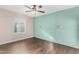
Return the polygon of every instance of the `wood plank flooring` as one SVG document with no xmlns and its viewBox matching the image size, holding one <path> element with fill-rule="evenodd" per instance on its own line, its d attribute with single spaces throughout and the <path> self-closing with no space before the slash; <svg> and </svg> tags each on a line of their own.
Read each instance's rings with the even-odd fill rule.
<svg viewBox="0 0 79 59">
<path fill-rule="evenodd" d="M 2 45 L 0 45 L 0 54 L 79 54 L 79 49 L 77 49 L 66 46 L 54 43 L 47 41 L 36 38 L 30 38 L 28 39 L 27 39 L 15 42 Z"/>
</svg>

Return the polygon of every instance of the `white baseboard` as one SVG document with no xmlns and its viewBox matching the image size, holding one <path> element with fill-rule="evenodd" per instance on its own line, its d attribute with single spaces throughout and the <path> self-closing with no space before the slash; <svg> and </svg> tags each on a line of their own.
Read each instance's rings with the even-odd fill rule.
<svg viewBox="0 0 79 59">
<path fill-rule="evenodd" d="M 33 36 L 29 36 L 29 37 L 17 39 L 15 39 L 11 40 L 13 39 L 5 41 L 0 41 L 0 45 L 1 45 L 9 43 L 18 41 L 30 38 L 34 37 Z"/>
</svg>

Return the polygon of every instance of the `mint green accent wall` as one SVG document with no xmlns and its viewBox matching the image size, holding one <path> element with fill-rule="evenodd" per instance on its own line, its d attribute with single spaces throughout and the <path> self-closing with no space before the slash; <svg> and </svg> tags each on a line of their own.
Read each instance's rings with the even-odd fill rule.
<svg viewBox="0 0 79 59">
<path fill-rule="evenodd" d="M 79 48 L 79 7 L 75 7 L 75 8 L 68 9 L 60 11 L 45 15 L 34 18 L 34 31 L 35 33 L 34 32 L 35 37 L 39 38 L 53 42 L 65 45 L 76 48 Z"/>
</svg>

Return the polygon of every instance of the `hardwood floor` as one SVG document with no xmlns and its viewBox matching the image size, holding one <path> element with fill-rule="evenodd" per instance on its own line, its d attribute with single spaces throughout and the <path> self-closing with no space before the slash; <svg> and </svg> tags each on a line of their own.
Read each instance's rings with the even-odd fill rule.
<svg viewBox="0 0 79 59">
<path fill-rule="evenodd" d="M 79 53 L 79 49 L 77 49 L 69 47 L 62 45 L 54 43 L 47 41 L 35 38 L 30 38 L 28 39 L 27 39 L 15 42 L 6 44 L 0 46 L 0 54 L 78 54 Z"/>
</svg>

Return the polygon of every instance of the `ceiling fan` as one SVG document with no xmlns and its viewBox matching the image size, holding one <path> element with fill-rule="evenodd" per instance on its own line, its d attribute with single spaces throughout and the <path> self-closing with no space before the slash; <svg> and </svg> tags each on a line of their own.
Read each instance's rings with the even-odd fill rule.
<svg viewBox="0 0 79 59">
<path fill-rule="evenodd" d="M 41 13 L 45 13 L 45 11 L 39 10 L 44 6 L 40 5 L 33 5 L 31 6 L 23 5 L 27 8 L 31 10 L 25 11 L 26 12 L 33 12 L 33 11 Z"/>
</svg>

